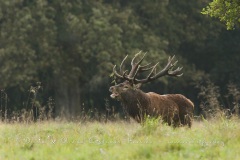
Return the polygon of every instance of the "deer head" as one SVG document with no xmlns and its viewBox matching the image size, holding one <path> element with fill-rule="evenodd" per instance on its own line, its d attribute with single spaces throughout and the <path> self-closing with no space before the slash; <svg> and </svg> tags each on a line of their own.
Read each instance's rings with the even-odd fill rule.
<svg viewBox="0 0 240 160">
<path fill-rule="evenodd" d="M 124 82 L 111 87 L 110 87 L 109 91 L 112 92 L 111 97 L 112 98 L 120 100 L 122 95 L 131 89 L 131 90 L 135 90 L 139 89 L 141 85 L 155 80 L 159 78 L 167 75 L 168 76 L 172 76 L 177 77 L 182 76 L 183 73 L 181 73 L 182 67 L 181 68 L 179 67 L 174 70 L 174 66 L 176 65 L 178 61 L 173 62 L 175 56 L 171 57 L 169 57 L 168 62 L 164 68 L 161 71 L 157 72 L 156 69 L 159 63 L 154 64 L 156 65 L 150 65 L 153 63 L 149 63 L 145 65 L 141 65 L 142 62 L 146 54 L 146 53 L 141 57 L 139 61 L 135 62 L 137 57 L 142 53 L 138 52 L 133 58 L 131 62 L 131 69 L 129 73 L 128 70 L 123 71 L 123 65 L 128 56 L 128 55 L 124 58 L 120 65 L 120 72 L 116 72 L 116 64 L 113 68 L 113 72 L 116 77 L 121 79 L 125 81 Z M 149 72 L 146 77 L 146 78 L 141 79 L 137 78 L 140 72 L 141 73 L 143 72 Z"/>
</svg>

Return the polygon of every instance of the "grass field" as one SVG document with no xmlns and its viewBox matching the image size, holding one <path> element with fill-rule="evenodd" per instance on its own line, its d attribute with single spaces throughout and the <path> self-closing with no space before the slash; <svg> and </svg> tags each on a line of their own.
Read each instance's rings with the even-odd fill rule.
<svg viewBox="0 0 240 160">
<path fill-rule="evenodd" d="M 154 159 L 208 159 L 240 159 L 240 127 L 238 118 L 229 120 L 224 119 L 208 121 L 194 122 L 192 129 L 182 127 L 176 129 L 158 123 L 158 120 L 148 119 L 143 126 L 134 122 L 127 122 L 121 121 L 105 123 L 94 122 L 78 123 L 56 122 L 40 122 L 29 124 L 10 124 L 0 123 L 0 160 L 41 160 L 46 159 L 51 160 L 82 160 L 86 159 L 97 160 L 109 160 Z"/>
</svg>

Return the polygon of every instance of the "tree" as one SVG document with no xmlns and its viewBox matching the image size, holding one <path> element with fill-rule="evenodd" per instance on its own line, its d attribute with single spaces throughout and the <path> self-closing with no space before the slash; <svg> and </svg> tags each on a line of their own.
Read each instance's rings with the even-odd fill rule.
<svg viewBox="0 0 240 160">
<path fill-rule="evenodd" d="M 19 1 L 0 1 L 0 87 L 6 89 L 13 107 L 19 109 L 23 107 L 22 102 L 27 99 L 23 96 L 31 84 L 40 81 L 43 86 L 42 96 L 46 99 L 52 95 L 55 100 L 55 108 L 58 114 L 62 111 L 70 116 L 78 115 L 84 103 L 84 109 L 92 107 L 104 110 L 104 99 L 109 96 L 108 90 L 110 83 L 109 76 L 112 71 L 113 64 L 118 64 L 126 54 L 133 55 L 141 50 L 148 52 L 146 61 L 160 61 L 160 65 L 164 66 L 169 54 L 177 56 L 184 69 L 184 76 L 176 81 L 164 78 L 150 86 L 152 91 L 166 93 L 182 93 L 194 97 L 192 86 L 188 85 L 195 79 L 201 77 L 200 69 L 210 74 L 223 85 L 231 79 L 239 82 L 238 77 L 239 41 L 239 32 L 235 31 L 227 32 L 220 22 L 211 20 L 201 14 L 202 8 L 206 5 L 204 1 L 170 0 L 156 1 L 98 0 L 64 0 L 60 1 L 44 0 L 31 1 L 27 0 Z"/>
<path fill-rule="evenodd" d="M 32 83 L 39 81 L 43 84 L 45 92 L 45 97 L 54 96 L 56 107 L 56 112 L 60 114 L 63 110 L 68 116 L 76 116 L 80 111 L 85 98 L 89 102 L 87 107 L 98 107 L 99 103 L 93 101 L 100 98 L 104 100 L 104 95 L 108 90 L 108 80 L 113 66 L 111 62 L 119 61 L 125 54 L 133 54 L 141 50 L 151 51 L 152 58 L 157 53 L 165 54 L 163 50 L 165 46 L 159 37 L 150 32 L 145 32 L 145 29 L 139 26 L 137 18 L 133 15 L 131 9 L 127 8 L 121 9 L 105 4 L 100 1 L 91 1 L 79 0 L 71 1 L 63 0 L 60 2 L 45 0 L 29 1 L 1 1 L 0 12 L 1 31 L 0 40 L 1 49 L 0 52 L 0 62 L 1 88 L 7 88 L 10 93 L 19 93 L 18 104 L 15 100 L 13 106 L 18 109 L 22 108 L 21 96 Z M 16 99 L 16 95 L 11 96 L 11 102 Z M 98 89 L 104 85 L 104 89 Z"/>
<path fill-rule="evenodd" d="M 212 17 L 218 18 L 221 21 L 225 23 L 228 30 L 235 29 L 235 28 L 240 26 L 240 1 L 238 0 L 213 0 L 213 1 L 209 3 L 209 5 L 202 10 L 202 14 L 208 15 Z"/>
</svg>

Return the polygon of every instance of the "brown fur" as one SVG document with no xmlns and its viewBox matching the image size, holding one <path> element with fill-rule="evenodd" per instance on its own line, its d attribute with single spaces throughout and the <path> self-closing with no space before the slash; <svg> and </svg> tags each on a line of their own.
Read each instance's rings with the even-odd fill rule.
<svg viewBox="0 0 240 160">
<path fill-rule="evenodd" d="M 110 96 L 119 100 L 130 116 L 134 118 L 139 122 L 141 122 L 144 116 L 148 115 L 152 117 L 156 117 L 161 116 L 164 122 L 166 122 L 170 125 L 177 126 L 183 125 L 187 125 L 191 128 L 194 107 L 193 103 L 188 99 L 182 95 L 178 94 L 173 94 L 161 95 L 151 92 L 145 93 L 139 89 L 135 88 L 128 83 L 122 83 L 115 86 L 110 87 L 110 90 L 113 94 Z"/>
</svg>

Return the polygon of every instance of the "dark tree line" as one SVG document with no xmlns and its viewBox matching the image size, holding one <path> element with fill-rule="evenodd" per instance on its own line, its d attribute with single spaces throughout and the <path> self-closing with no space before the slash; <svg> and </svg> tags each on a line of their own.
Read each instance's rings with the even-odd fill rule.
<svg viewBox="0 0 240 160">
<path fill-rule="evenodd" d="M 100 111 L 104 111 L 109 100 L 109 94 L 108 89 L 112 81 L 111 75 L 113 65 L 118 64 L 127 53 L 131 56 L 140 51 L 148 52 L 147 61 L 160 61 L 160 65 L 164 66 L 169 55 L 176 55 L 180 65 L 184 67 L 184 76 L 177 79 L 163 78 L 156 82 L 143 88 L 146 91 L 154 91 L 161 94 L 168 93 L 182 93 L 198 104 L 198 89 L 195 88 L 195 84 L 202 81 L 206 78 L 210 79 L 224 91 L 229 82 L 240 85 L 239 73 L 240 51 L 240 33 L 238 29 L 227 31 L 222 23 L 209 18 L 201 14 L 202 8 L 207 7 L 207 1 L 168 0 L 158 1 L 150 1 L 102 0 L 98 1 L 92 0 L 63 0 L 59 1 L 45 0 L 30 1 L 26 0 L 18 1 L 0 1 L 0 81 L 2 92 L 8 94 L 8 110 L 12 111 L 33 106 L 33 98 L 35 106 L 47 106 L 50 99 L 54 99 L 55 115 L 63 114 L 70 116 L 78 116 L 83 109 L 96 109 Z M 30 90 L 39 85 L 41 81 L 41 87 L 37 90 Z M 1 102 L 6 102 L 5 98 L 1 97 Z M 110 101 L 110 105 L 115 102 Z"/>
</svg>

